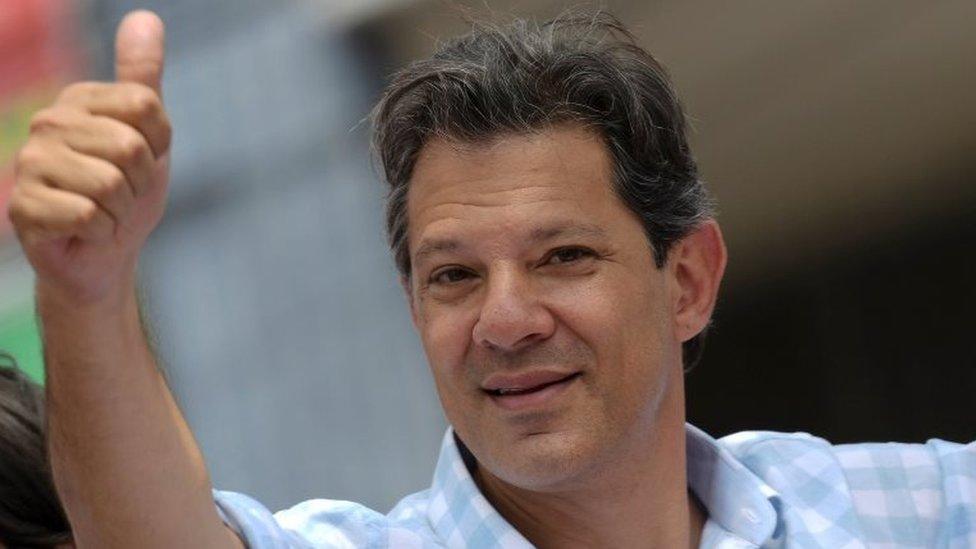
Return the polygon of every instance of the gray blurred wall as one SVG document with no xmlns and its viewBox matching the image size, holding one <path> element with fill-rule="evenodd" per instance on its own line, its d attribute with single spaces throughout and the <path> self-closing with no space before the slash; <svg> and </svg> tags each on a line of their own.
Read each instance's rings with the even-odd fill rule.
<svg viewBox="0 0 976 549">
<path fill-rule="evenodd" d="M 168 57 L 163 93 L 175 128 L 172 186 L 167 216 L 152 237 L 141 264 L 149 318 L 172 387 L 204 451 L 217 488 L 246 492 L 276 510 L 312 497 L 356 500 L 386 512 L 402 495 L 428 487 L 445 423 L 382 234 L 382 202 L 385 191 L 369 164 L 365 117 L 377 92 L 377 78 L 355 43 L 322 20 L 322 11 L 299 3 L 219 0 L 200 3 L 184 0 L 149 3 L 168 23 Z M 100 36 L 111 37 L 116 23 L 134 3 L 109 0 L 96 3 L 93 22 Z M 110 42 L 101 45 L 103 73 L 110 62 Z"/>
</svg>

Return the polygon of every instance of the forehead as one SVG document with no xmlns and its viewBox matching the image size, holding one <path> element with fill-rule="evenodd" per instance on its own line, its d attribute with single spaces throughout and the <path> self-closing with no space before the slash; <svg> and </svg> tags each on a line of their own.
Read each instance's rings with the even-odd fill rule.
<svg viewBox="0 0 976 549">
<path fill-rule="evenodd" d="M 599 135 L 577 127 L 562 127 L 535 133 L 503 136 L 486 143 L 462 144 L 442 139 L 430 140 L 420 153 L 413 172 L 407 203 L 411 249 L 423 238 L 452 229 L 485 227 L 496 232 L 505 228 L 538 231 L 540 225 L 565 224 L 573 219 L 586 218 L 587 223 L 597 222 L 602 217 L 620 212 L 623 207 L 612 190 L 611 158 Z"/>
</svg>

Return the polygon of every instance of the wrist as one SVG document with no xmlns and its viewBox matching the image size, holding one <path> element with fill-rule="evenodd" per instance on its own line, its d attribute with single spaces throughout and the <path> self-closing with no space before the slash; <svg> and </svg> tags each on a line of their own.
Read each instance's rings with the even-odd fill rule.
<svg viewBox="0 0 976 549">
<path fill-rule="evenodd" d="M 37 280 L 35 288 L 36 301 L 38 313 L 43 319 L 53 315 L 59 317 L 98 315 L 119 315 L 133 309 L 137 303 L 135 273 L 114 283 L 107 284 L 96 290 L 72 288 L 48 283 L 42 279 Z"/>
</svg>

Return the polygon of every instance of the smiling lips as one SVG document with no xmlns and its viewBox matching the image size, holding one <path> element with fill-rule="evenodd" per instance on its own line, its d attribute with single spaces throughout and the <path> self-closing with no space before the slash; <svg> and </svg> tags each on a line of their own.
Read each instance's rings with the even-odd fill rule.
<svg viewBox="0 0 976 549">
<path fill-rule="evenodd" d="M 489 377 L 482 387 L 485 392 L 490 395 L 492 400 L 501 407 L 510 410 L 522 410 L 543 405 L 570 386 L 583 373 L 577 372 L 536 371 L 518 375 L 497 375 Z"/>
</svg>

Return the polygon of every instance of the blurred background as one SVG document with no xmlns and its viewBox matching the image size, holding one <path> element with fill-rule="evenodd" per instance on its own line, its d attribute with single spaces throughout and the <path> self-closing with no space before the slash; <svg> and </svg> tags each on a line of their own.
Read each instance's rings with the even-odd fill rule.
<svg viewBox="0 0 976 549">
<path fill-rule="evenodd" d="M 382 235 L 383 187 L 369 161 L 365 117 L 391 72 L 466 28 L 457 7 L 468 5 L 499 16 L 551 17 L 567 5 L 553 0 L 446 2 L 439 0 L 159 0 L 0 0 L 0 206 L 5 206 L 12 182 L 12 155 L 25 137 L 28 118 L 66 83 L 81 78 L 111 79 L 113 29 L 125 12 L 138 6 L 156 10 L 168 25 L 168 61 L 163 91 L 175 129 L 173 182 L 168 212 L 144 254 L 141 272 L 151 330 L 174 390 L 206 453 L 217 487 L 250 493 L 274 510 L 314 496 L 361 501 L 385 511 L 403 494 L 427 487 L 445 425 Z M 605 2 L 669 69 L 692 121 L 694 150 L 718 204 L 731 256 L 728 273 L 704 360 L 688 377 L 689 419 L 717 436 L 741 429 L 806 430 L 834 441 L 976 439 L 976 382 L 972 311 L 976 301 L 976 188 L 971 175 L 976 165 L 976 4 L 970 1 L 726 2 L 666 0 Z M 6 219 L 0 220 L 0 345 L 39 381 L 43 375 L 31 297 L 32 277 Z"/>
</svg>

